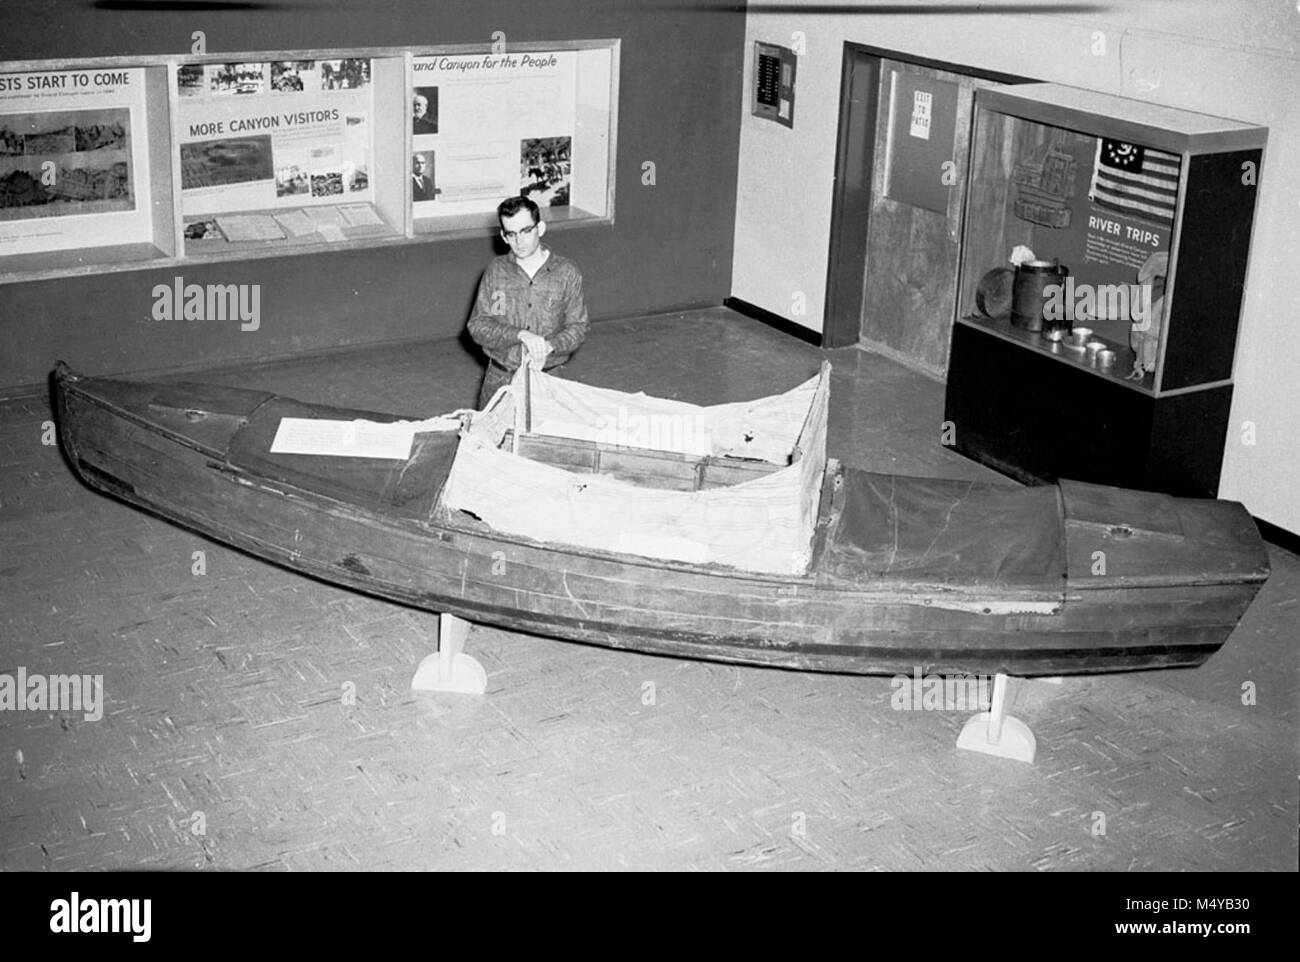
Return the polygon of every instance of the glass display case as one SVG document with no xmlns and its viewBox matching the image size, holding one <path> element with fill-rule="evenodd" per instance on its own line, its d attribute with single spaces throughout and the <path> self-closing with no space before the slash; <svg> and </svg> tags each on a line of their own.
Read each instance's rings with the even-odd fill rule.
<svg viewBox="0 0 1300 962">
<path fill-rule="evenodd" d="M 191 258 L 213 253 L 269 251 L 374 238 L 393 238 L 403 235 L 403 177 L 376 178 L 380 157 L 402 141 L 406 80 L 403 59 L 342 56 L 305 59 L 189 62 L 172 65 L 173 138 L 183 226 L 183 252 Z"/>
<path fill-rule="evenodd" d="M 291 51 L 182 57 L 0 63 L 0 284 L 77 274 L 430 241 L 495 232 L 495 205 L 520 192 L 546 207 L 551 227 L 612 223 L 620 43 L 617 39 L 530 43 Z"/>
<path fill-rule="evenodd" d="M 35 64 L 21 71 L 7 72 L 0 64 L 0 278 L 7 272 L 74 271 L 88 260 L 122 263 L 147 262 L 175 254 L 175 210 L 157 173 L 170 170 L 166 135 L 168 103 L 166 67 L 71 67 L 59 64 Z"/>
<path fill-rule="evenodd" d="M 1048 83 L 978 90 L 946 407 L 957 450 L 1026 481 L 1068 478 L 1208 496 L 1216 492 L 1224 444 L 1250 237 L 1266 130 L 1256 126 Z"/>
</svg>

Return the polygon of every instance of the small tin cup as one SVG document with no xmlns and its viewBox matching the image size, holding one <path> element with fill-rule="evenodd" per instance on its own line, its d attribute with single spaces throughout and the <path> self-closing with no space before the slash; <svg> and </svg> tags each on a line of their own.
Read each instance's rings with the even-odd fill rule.
<svg viewBox="0 0 1300 962">
<path fill-rule="evenodd" d="M 1116 360 L 1116 353 L 1112 350 L 1108 349 L 1104 349 L 1098 352 L 1096 359 L 1098 365 L 1101 369 L 1106 370 L 1113 368 Z"/>
<path fill-rule="evenodd" d="M 1091 328 L 1083 327 L 1075 327 L 1070 336 L 1070 344 L 1076 347 L 1083 348 L 1092 339 L 1093 331 Z"/>
<path fill-rule="evenodd" d="M 1107 349 L 1105 342 L 1098 340 L 1092 340 L 1086 343 L 1087 357 L 1090 362 L 1095 362 L 1100 352 Z"/>
</svg>

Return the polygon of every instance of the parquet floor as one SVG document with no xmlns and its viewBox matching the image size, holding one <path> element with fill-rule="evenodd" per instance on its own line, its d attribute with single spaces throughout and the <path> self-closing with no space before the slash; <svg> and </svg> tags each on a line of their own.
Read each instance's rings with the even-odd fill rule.
<svg viewBox="0 0 1300 962">
<path fill-rule="evenodd" d="M 92 722 L 73 712 L 0 711 L 0 869 L 217 868 L 221 869 L 1076 870 L 1295 870 L 1300 558 L 1270 548 L 1275 573 L 1226 647 L 1203 668 L 1026 684 L 1015 709 L 1039 738 L 1033 767 L 957 751 L 954 741 L 969 711 L 893 711 L 890 679 L 814 675 L 641 656 L 475 627 L 467 645 L 489 672 L 486 697 L 414 695 L 408 688 L 415 665 L 431 648 L 432 617 L 300 577 L 205 540 L 82 488 L 40 433 L 49 410 L 34 401 L 0 404 L 0 672 L 103 674 L 103 718 Z M 823 353 L 723 309 L 597 324 L 567 376 L 709 404 L 774 392 L 812 375 Z M 997 476 L 939 446 L 943 387 L 882 358 L 852 350 L 833 352 L 831 453 L 847 462 L 885 471 L 998 480 Z M 386 347 L 215 374 L 202 378 L 355 407 L 428 414 L 470 404 L 478 388 L 478 365 L 456 341 Z M 1242 704 L 1244 683 L 1255 683 L 1256 704 Z M 96 374 L 90 359 L 67 359 Z"/>
</svg>

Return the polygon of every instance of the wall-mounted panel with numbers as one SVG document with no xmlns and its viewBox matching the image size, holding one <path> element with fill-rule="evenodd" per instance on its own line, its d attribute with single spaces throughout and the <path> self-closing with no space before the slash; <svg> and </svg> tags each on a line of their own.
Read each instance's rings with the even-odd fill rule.
<svg viewBox="0 0 1300 962">
<path fill-rule="evenodd" d="M 1232 391 L 1232 374 L 1266 128 L 1058 85 L 1034 84 L 981 90 L 977 94 L 957 309 L 948 374 L 946 413 L 956 450 L 1028 482 L 1062 477 L 1203 496 L 1216 494 Z"/>
<path fill-rule="evenodd" d="M 290 51 L 156 60 L 132 58 L 86 62 L 17 62 L 0 64 L 0 283 L 76 274 L 406 243 L 491 233 L 498 201 L 521 192 L 539 202 L 553 226 L 612 223 L 617 120 L 619 40 L 514 45 L 497 51 L 475 46 Z"/>
</svg>

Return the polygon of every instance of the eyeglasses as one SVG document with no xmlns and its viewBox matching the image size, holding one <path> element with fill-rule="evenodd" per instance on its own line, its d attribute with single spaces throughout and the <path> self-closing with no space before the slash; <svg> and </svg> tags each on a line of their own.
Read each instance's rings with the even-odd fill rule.
<svg viewBox="0 0 1300 962">
<path fill-rule="evenodd" d="M 538 225 L 534 224 L 519 231 L 511 231 L 501 230 L 502 237 L 508 241 L 512 241 L 518 238 L 526 238 L 532 234 L 536 229 Z"/>
</svg>

